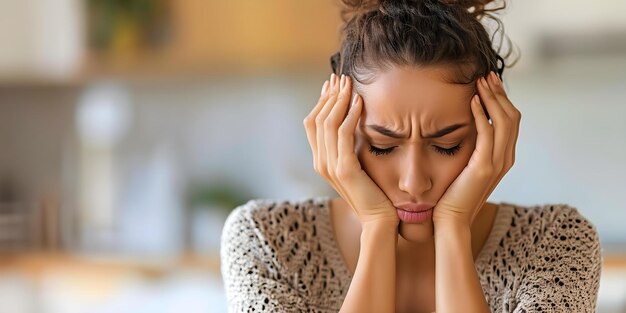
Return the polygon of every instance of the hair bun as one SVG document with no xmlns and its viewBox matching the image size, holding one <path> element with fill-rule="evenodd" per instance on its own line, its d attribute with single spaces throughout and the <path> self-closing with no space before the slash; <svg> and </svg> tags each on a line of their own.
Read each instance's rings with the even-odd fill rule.
<svg viewBox="0 0 626 313">
<path fill-rule="evenodd" d="M 483 17 L 488 12 L 494 12 L 505 8 L 506 4 L 503 2 L 503 6 L 492 9 L 484 9 L 489 4 L 498 0 L 342 0 L 344 5 L 341 11 L 341 16 L 343 21 L 346 22 L 353 18 L 354 16 L 380 8 L 383 4 L 392 6 L 396 5 L 398 6 L 415 4 L 415 5 L 421 2 L 431 1 L 432 2 L 450 6 L 458 6 L 463 8 L 473 16 L 479 19 Z"/>
<path fill-rule="evenodd" d="M 497 1 L 498 0 L 436 0 L 442 3 L 448 5 L 456 5 L 461 7 L 467 10 L 470 14 L 479 19 L 483 17 L 486 12 L 494 12 L 505 8 L 506 4 L 505 5 L 504 1 L 502 7 L 498 7 L 493 9 L 484 9 L 490 3 Z"/>
<path fill-rule="evenodd" d="M 341 16 L 343 21 L 346 22 L 356 15 L 376 9 L 380 4 L 380 0 L 342 0 L 344 6 L 341 10 Z"/>
</svg>

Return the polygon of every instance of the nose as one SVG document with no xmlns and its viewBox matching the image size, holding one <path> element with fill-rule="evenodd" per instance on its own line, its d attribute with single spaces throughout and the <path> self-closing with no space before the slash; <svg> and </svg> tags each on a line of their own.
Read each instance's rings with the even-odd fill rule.
<svg viewBox="0 0 626 313">
<path fill-rule="evenodd" d="M 424 199 L 423 194 L 424 193 L 432 188 L 432 182 L 430 173 L 428 171 L 429 166 L 425 155 L 420 155 L 420 152 L 413 148 L 406 157 L 404 166 L 400 167 L 402 171 L 399 176 L 399 188 L 411 195 L 411 199 Z"/>
</svg>

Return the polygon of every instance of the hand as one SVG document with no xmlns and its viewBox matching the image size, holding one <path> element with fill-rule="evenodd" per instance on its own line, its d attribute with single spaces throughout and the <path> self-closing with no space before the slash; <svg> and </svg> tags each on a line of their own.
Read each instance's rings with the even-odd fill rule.
<svg viewBox="0 0 626 313">
<path fill-rule="evenodd" d="M 362 225 L 381 222 L 399 224 L 399 219 L 393 204 L 384 193 L 365 172 L 362 168 L 354 150 L 354 134 L 357 123 L 361 115 L 363 103 L 362 99 L 358 94 L 354 94 L 354 100 L 350 101 L 352 93 L 352 81 L 349 76 L 342 75 L 341 79 L 332 73 L 330 81 L 325 81 L 320 98 L 316 106 L 303 121 L 309 143 L 312 149 L 315 170 L 330 183 L 343 199 L 347 201 L 356 213 Z M 348 109 L 349 102 L 353 103 L 352 107 Z"/>
<path fill-rule="evenodd" d="M 519 130 L 521 114 L 508 99 L 500 79 L 496 77 L 495 73 L 491 72 L 488 76 L 488 82 L 482 77 L 478 79 L 477 84 L 480 97 L 476 94 L 471 101 L 471 106 L 478 133 L 475 149 L 467 165 L 461 173 L 449 187 L 437 204 L 433 212 L 433 221 L 435 225 L 446 222 L 450 222 L 469 227 L 489 196 L 503 177 L 514 164 L 515 156 L 515 148 Z M 492 120 L 493 125 L 490 125 L 480 102 L 483 102 Z"/>
</svg>

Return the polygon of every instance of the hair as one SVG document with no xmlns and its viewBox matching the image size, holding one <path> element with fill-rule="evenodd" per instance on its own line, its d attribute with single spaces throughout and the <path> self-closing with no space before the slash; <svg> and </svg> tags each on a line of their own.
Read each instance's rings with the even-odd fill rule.
<svg viewBox="0 0 626 313">
<path fill-rule="evenodd" d="M 506 4 L 491 10 L 484 7 L 495 0 L 382 0 L 378 1 L 364 0 L 342 0 L 344 6 L 341 11 L 341 16 L 344 23 L 341 28 L 342 35 L 340 49 L 330 59 L 333 72 L 339 75 L 344 74 L 349 75 L 360 84 L 370 84 L 377 72 L 387 70 L 392 66 L 451 66 L 455 70 L 450 82 L 460 84 L 468 84 L 492 71 L 496 72 L 501 78 L 505 67 L 510 67 L 516 63 L 507 66 L 499 53 L 502 46 L 502 36 L 498 52 L 492 48 L 492 41 L 481 21 L 485 16 L 492 19 L 499 25 L 495 33 L 504 28 L 500 20 L 489 13 L 506 8 Z M 504 57 L 508 58 L 513 50 L 509 50 Z M 507 36 L 509 47 L 511 43 Z"/>
</svg>

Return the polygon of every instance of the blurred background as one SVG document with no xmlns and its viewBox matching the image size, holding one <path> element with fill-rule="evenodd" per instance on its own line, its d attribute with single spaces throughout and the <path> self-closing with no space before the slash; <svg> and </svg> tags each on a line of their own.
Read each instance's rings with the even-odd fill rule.
<svg viewBox="0 0 626 313">
<path fill-rule="evenodd" d="M 302 122 L 317 100 L 322 84 L 330 75 L 329 57 L 339 48 L 339 0 L 274 0 L 258 1 L 226 0 L 0 0 L 0 313 L 165 312 L 226 312 L 226 301 L 219 270 L 219 239 L 224 219 L 233 208 L 254 198 L 295 199 L 336 193 L 315 171 Z M 598 312 L 626 312 L 626 125 L 626 2 L 620 0 L 576 1 L 571 0 L 511 1 L 500 14 L 506 33 L 521 52 L 521 60 L 503 73 L 510 98 L 523 114 L 515 164 L 489 199 L 521 204 L 566 203 L 575 206 L 596 225 L 601 237 L 604 259 Z"/>
</svg>

